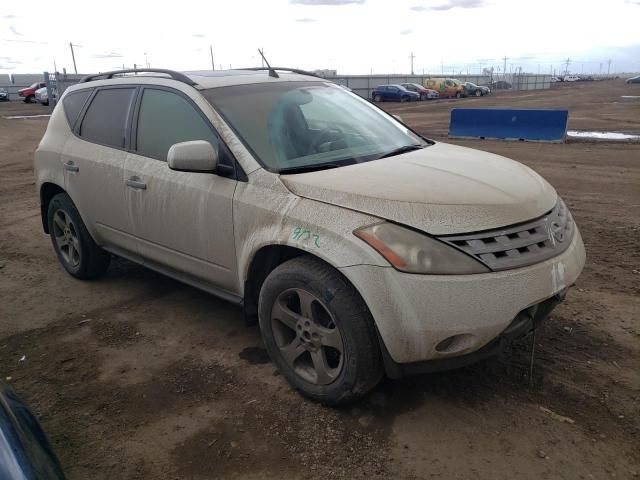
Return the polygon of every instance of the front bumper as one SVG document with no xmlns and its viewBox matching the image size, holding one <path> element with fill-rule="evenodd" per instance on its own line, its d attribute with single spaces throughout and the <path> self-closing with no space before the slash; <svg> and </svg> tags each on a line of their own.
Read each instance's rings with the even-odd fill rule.
<svg viewBox="0 0 640 480">
<path fill-rule="evenodd" d="M 477 351 L 489 344 L 503 333 L 520 313 L 560 294 L 573 284 L 583 268 L 586 257 L 580 232 L 576 229 L 570 247 L 561 254 L 540 263 L 520 268 L 476 275 L 418 275 L 399 272 L 392 268 L 367 265 L 356 265 L 339 269 L 358 290 L 371 311 L 384 348 L 394 363 L 403 364 L 460 357 Z"/>
</svg>

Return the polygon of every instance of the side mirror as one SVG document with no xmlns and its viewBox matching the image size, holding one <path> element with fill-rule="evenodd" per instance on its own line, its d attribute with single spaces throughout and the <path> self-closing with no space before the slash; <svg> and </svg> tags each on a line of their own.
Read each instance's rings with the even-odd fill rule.
<svg viewBox="0 0 640 480">
<path fill-rule="evenodd" d="M 218 162 L 218 155 L 211 143 L 201 140 L 192 141 L 177 143 L 171 146 L 167 155 L 167 162 L 170 169 L 181 171 L 208 172 L 215 172 Z"/>
<path fill-rule="evenodd" d="M 402 118 L 398 115 L 395 115 L 394 113 L 393 117 L 400 122 L 403 123 L 403 122 Z"/>
</svg>

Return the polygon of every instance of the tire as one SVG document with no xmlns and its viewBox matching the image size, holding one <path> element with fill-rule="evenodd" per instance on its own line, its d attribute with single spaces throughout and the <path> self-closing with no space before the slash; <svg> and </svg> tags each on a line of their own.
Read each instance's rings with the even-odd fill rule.
<svg viewBox="0 0 640 480">
<path fill-rule="evenodd" d="M 381 102 L 382 99 L 381 98 L 379 95 L 374 95 L 373 100 L 376 104 L 377 103 Z"/>
<path fill-rule="evenodd" d="M 478 97 L 482 96 L 482 92 L 480 90 L 476 90 L 475 95 L 477 97 Z"/>
<path fill-rule="evenodd" d="M 423 94 L 420 95 L 420 100 L 423 101 L 427 100 L 428 99 L 427 95 L 423 93 Z"/>
<path fill-rule="evenodd" d="M 400 102 L 403 103 L 408 101 L 408 98 L 406 97 L 401 96 L 400 98 Z"/>
<path fill-rule="evenodd" d="M 97 277 L 106 271 L 110 262 L 110 254 L 99 247 L 92 238 L 82 220 L 78 211 L 69 196 L 63 192 L 54 196 L 50 201 L 47 214 L 47 219 L 51 240 L 58 260 L 69 274 L 80 279 L 91 279 Z"/>
<path fill-rule="evenodd" d="M 461 94 L 460 92 L 456 92 L 455 98 L 456 97 L 457 99 L 461 98 Z"/>
<path fill-rule="evenodd" d="M 304 255 L 288 261 L 280 265 L 269 274 L 262 287 L 259 299 L 259 322 L 263 340 L 272 361 L 293 387 L 306 397 L 326 405 L 335 406 L 355 401 L 365 395 L 378 384 L 383 374 L 383 364 L 373 319 L 366 305 L 356 290 L 338 271 L 316 258 Z"/>
</svg>

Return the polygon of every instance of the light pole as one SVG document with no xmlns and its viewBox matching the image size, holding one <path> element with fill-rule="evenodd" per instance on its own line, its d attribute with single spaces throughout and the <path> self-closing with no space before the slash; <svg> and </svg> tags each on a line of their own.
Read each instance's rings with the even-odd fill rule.
<svg viewBox="0 0 640 480">
<path fill-rule="evenodd" d="M 69 44 L 71 52 L 74 67 L 74 71 L 76 75 L 77 73 L 77 69 L 74 51 L 74 47 L 81 47 L 81 45 L 74 45 L 71 41 Z"/>
</svg>

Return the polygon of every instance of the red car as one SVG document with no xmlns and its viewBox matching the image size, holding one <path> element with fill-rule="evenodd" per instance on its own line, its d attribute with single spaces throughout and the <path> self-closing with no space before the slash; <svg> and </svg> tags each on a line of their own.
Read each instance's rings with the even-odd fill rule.
<svg viewBox="0 0 640 480">
<path fill-rule="evenodd" d="M 46 86 L 46 82 L 36 82 L 30 86 L 22 89 L 18 91 L 19 97 L 24 97 L 24 101 L 28 103 L 35 102 L 35 91 L 41 88 Z"/>
<path fill-rule="evenodd" d="M 439 98 L 439 93 L 436 91 L 425 87 L 415 83 L 403 83 L 402 86 L 409 90 L 419 94 L 420 96 L 420 100 L 428 100 L 435 99 Z"/>
</svg>

